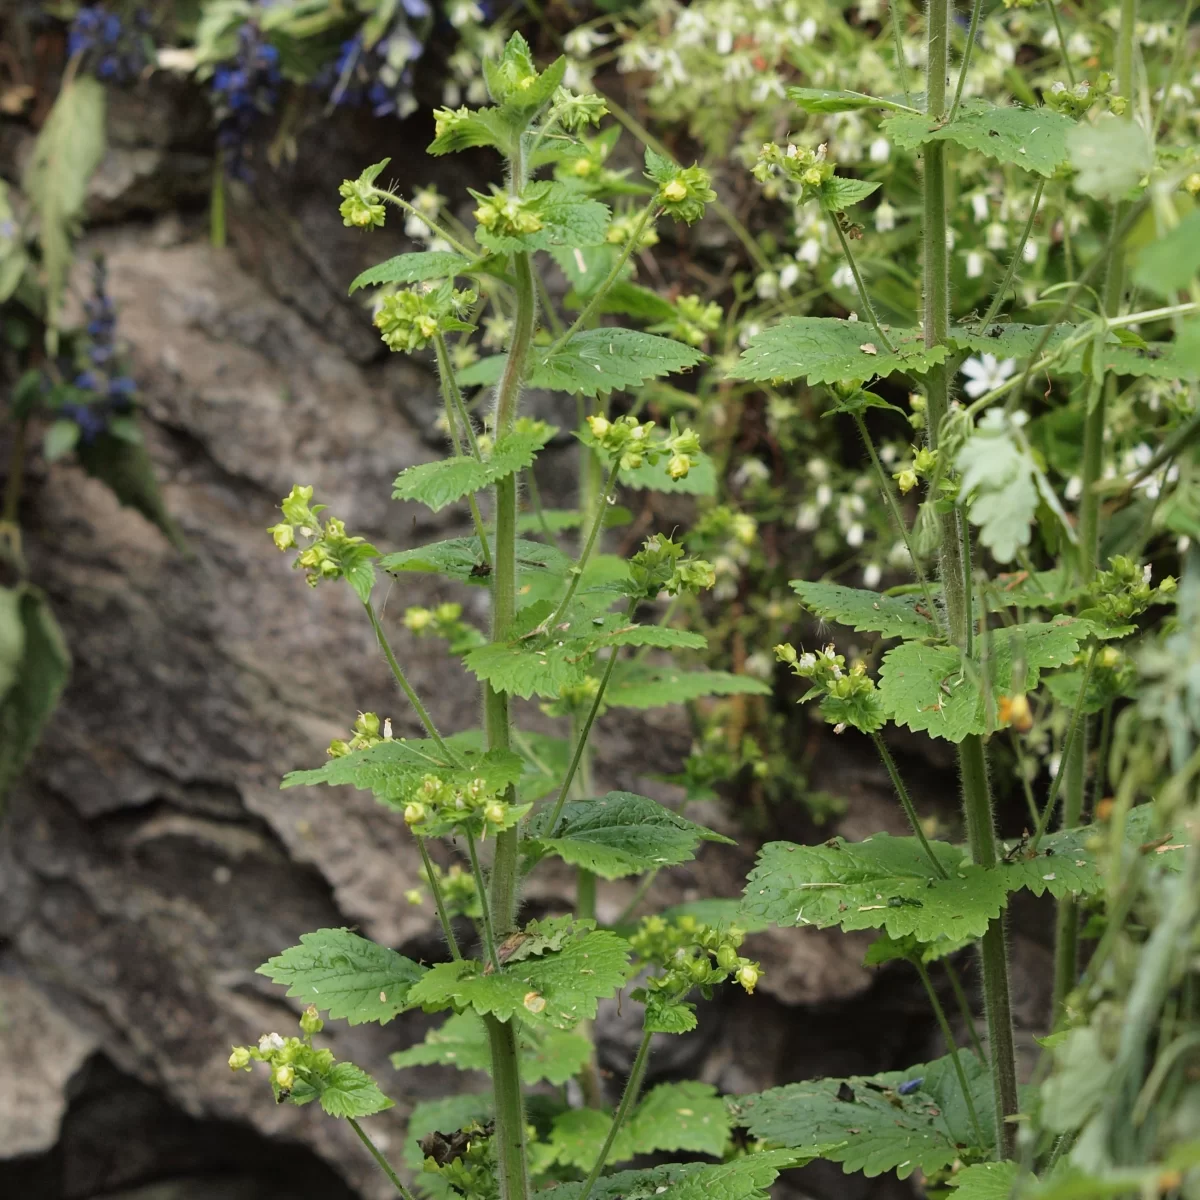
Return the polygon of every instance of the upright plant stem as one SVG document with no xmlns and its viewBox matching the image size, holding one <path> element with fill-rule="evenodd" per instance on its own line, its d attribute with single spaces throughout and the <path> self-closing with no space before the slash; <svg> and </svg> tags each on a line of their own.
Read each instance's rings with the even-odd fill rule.
<svg viewBox="0 0 1200 1200">
<path fill-rule="evenodd" d="M 587 1200 L 601 1174 L 616 1138 L 638 1097 L 648 1062 L 652 1033 L 644 1032 L 619 1105 L 596 1161 L 576 1199 Z"/>
<path fill-rule="evenodd" d="M 1018 1111 L 1015 1058 L 1003 918 L 994 920 L 980 942 L 981 970 L 995 1093 L 997 1157 L 1011 1157 L 1014 1129 L 1007 1119 Z M 924 333 L 927 347 L 944 345 L 949 335 L 950 306 L 947 236 L 946 141 L 935 141 L 925 146 L 924 199 Z M 980 736 L 967 736 L 958 747 L 964 813 L 972 859 L 983 867 L 995 866 L 997 854 L 985 749 Z M 960 514 L 955 508 L 941 517 L 941 573 L 951 639 L 968 654 L 973 636 L 970 591 L 967 585 L 969 530 L 960 527 Z M 939 120 L 946 115 L 950 0 L 927 0 L 927 116 Z M 938 433 L 949 408 L 950 375 L 945 363 L 932 367 L 927 376 L 927 407 L 931 449 L 936 449 Z"/>
<path fill-rule="evenodd" d="M 1092 580 L 1099 566 L 1100 497 L 1095 486 L 1103 474 L 1105 424 L 1109 397 L 1114 391 L 1115 379 L 1111 376 L 1101 382 L 1085 420 L 1079 532 L 1079 580 L 1086 585 Z M 1073 899 L 1063 898 L 1057 904 L 1054 991 L 1054 1014 L 1060 1016 L 1076 980 L 1078 965 L 1078 909 Z M 1063 828 L 1075 827 L 1081 820 L 1087 781 L 1089 722 L 1084 720 L 1062 765 L 1065 787 L 1062 816 Z M 1117 93 L 1128 100 L 1127 118 L 1132 116 L 1134 90 L 1133 69 L 1137 0 L 1122 0 L 1117 49 Z M 1124 292 L 1124 254 L 1122 238 L 1109 238 L 1102 299 L 1105 317 L 1118 315 Z M 1112 220 L 1114 230 L 1122 228 L 1128 205 L 1117 203 Z"/>
<path fill-rule="evenodd" d="M 515 1022 L 485 1019 L 491 1055 L 496 1127 L 496 1141 L 501 1200 L 528 1200 L 530 1190 L 525 1140 L 525 1123 Z M 513 334 L 496 397 L 494 432 L 498 438 L 510 431 L 516 419 L 521 386 L 532 341 L 536 316 L 536 296 L 529 253 L 513 254 L 516 301 Z M 516 530 L 517 500 L 516 475 L 510 475 L 496 482 L 494 497 L 495 542 L 492 561 L 492 641 L 506 640 L 516 613 Z M 515 827 L 497 835 L 487 902 L 495 936 L 504 937 L 515 927 L 517 908 L 519 829 Z M 483 683 L 485 730 L 489 750 L 509 750 L 512 742 L 508 696 Z M 524 176 L 519 163 L 513 163 L 512 187 L 519 191 Z M 515 802 L 515 789 L 510 788 L 505 800 Z"/>
<path fill-rule="evenodd" d="M 371 601 L 367 600 L 364 606 L 377 639 L 395 679 L 431 738 L 445 756 L 452 762 L 457 764 L 461 761 L 441 737 L 430 715 L 414 690 L 409 683 L 392 650 Z"/>
<path fill-rule="evenodd" d="M 462 423 L 469 441 L 474 459 L 479 462 L 482 456 L 451 367 L 446 345 L 443 336 L 439 333 L 436 340 L 438 371 L 447 428 L 456 457 L 465 457 L 458 431 L 458 422 Z M 483 559 L 487 565 L 491 566 L 491 556 L 481 515 L 475 494 L 469 494 L 468 501 L 476 534 L 480 542 Z"/>
<path fill-rule="evenodd" d="M 890 777 L 912 829 L 938 876 L 943 879 L 948 879 L 948 874 L 934 853 L 925 834 L 907 788 L 896 764 L 879 733 L 873 733 L 872 739 Z"/>
<path fill-rule="evenodd" d="M 365 1132 L 357 1120 L 353 1118 L 348 1118 L 348 1122 L 351 1127 L 377 1164 L 395 1188 L 402 1200 L 413 1200 L 413 1196 L 403 1185 L 394 1169 Z"/>
<path fill-rule="evenodd" d="M 900 11 L 902 0 L 889 0 L 889 13 L 896 58 L 897 71 L 906 104 L 912 105 L 912 97 L 909 84 L 907 64 L 904 55 L 902 34 L 900 22 Z"/>
<path fill-rule="evenodd" d="M 551 617 L 546 621 L 546 627 L 551 628 L 557 624 L 565 614 L 582 578 L 584 570 L 593 551 L 606 515 L 608 499 L 616 483 L 619 471 L 620 458 L 615 458 L 611 467 L 593 517 L 590 529 L 579 558 L 571 573 L 572 577 L 566 593 Z"/>
<path fill-rule="evenodd" d="M 466 835 L 469 857 L 476 886 L 480 899 L 482 928 L 486 953 L 493 970 L 498 972 L 501 968 L 497 953 L 497 944 L 493 929 L 490 911 L 490 905 L 485 882 L 478 855 L 474 836 L 468 829 Z"/>
<path fill-rule="evenodd" d="M 462 957 L 445 904 L 440 884 L 437 878 L 434 865 L 428 853 L 425 839 L 418 834 L 415 838 L 419 849 L 442 928 L 453 960 L 459 961 Z"/>
<path fill-rule="evenodd" d="M 944 1009 L 933 986 L 926 965 L 917 957 L 913 957 L 912 962 L 920 978 L 932 1007 L 953 1065 L 977 1142 L 984 1145 L 984 1137 L 964 1069 L 961 1063 L 955 1038 Z"/>
</svg>

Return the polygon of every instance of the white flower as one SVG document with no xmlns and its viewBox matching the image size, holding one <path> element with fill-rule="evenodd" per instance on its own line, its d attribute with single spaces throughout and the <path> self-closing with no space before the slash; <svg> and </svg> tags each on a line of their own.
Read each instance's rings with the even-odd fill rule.
<svg viewBox="0 0 1200 1200">
<path fill-rule="evenodd" d="M 817 508 L 811 504 L 804 504 L 798 509 L 794 524 L 797 530 L 803 532 L 810 532 L 816 530 L 820 523 L 820 517 Z"/>
<path fill-rule="evenodd" d="M 846 542 L 851 547 L 856 548 L 862 545 L 865 533 L 862 523 L 854 522 L 846 532 Z"/>
<path fill-rule="evenodd" d="M 1078 476 L 1070 476 L 1064 489 L 1064 497 L 1070 502 L 1074 502 L 1079 499 L 1082 494 L 1082 479 Z"/>
<path fill-rule="evenodd" d="M 877 564 L 872 562 L 867 564 L 864 568 L 862 577 L 864 586 L 869 589 L 875 589 L 881 581 L 882 575 L 881 567 Z"/>
<path fill-rule="evenodd" d="M 853 272 L 848 265 L 842 264 L 834 273 L 831 280 L 831 286 L 835 288 L 850 288 L 854 287 L 855 283 Z"/>
<path fill-rule="evenodd" d="M 744 668 L 746 673 L 756 678 L 763 679 L 768 679 L 772 676 L 774 665 L 773 660 L 766 652 L 758 651 L 747 656 L 744 662 Z"/>
<path fill-rule="evenodd" d="M 809 17 L 800 23 L 798 31 L 798 40 L 803 44 L 808 44 L 815 40 L 818 30 L 817 22 L 814 18 Z"/>
<path fill-rule="evenodd" d="M 1038 249 L 1036 241 L 1031 237 L 1023 247 L 1022 254 L 1022 258 L 1025 263 L 1031 263 L 1037 260 L 1038 254 Z"/>
<path fill-rule="evenodd" d="M 569 54 L 579 57 L 586 57 L 599 47 L 605 44 L 608 39 L 596 30 L 588 27 L 580 27 L 570 31 L 564 38 L 564 47 Z"/>
<path fill-rule="evenodd" d="M 1080 57 L 1085 57 L 1093 53 L 1093 45 L 1091 40 L 1086 34 L 1076 31 L 1069 35 L 1067 41 L 1067 51 L 1071 56 Z"/>
<path fill-rule="evenodd" d="M 737 468 L 733 475 L 733 483 L 740 488 L 749 484 L 761 482 L 770 477 L 770 471 L 766 464 L 756 458 L 748 458 Z"/>
<path fill-rule="evenodd" d="M 448 16 L 451 24 L 456 28 L 472 23 L 479 23 L 483 21 L 485 15 L 481 7 L 472 0 L 459 0 L 449 8 Z"/>
<path fill-rule="evenodd" d="M 969 251 L 966 256 L 966 273 L 967 277 L 973 279 L 983 276 L 985 261 L 983 255 L 977 251 Z"/>
<path fill-rule="evenodd" d="M 988 220 L 990 209 L 988 197 L 985 192 L 975 192 L 971 197 L 971 201 L 974 219 L 977 224 L 981 224 Z"/>
<path fill-rule="evenodd" d="M 868 155 L 871 162 L 876 163 L 887 163 L 890 153 L 890 144 L 888 140 L 882 136 L 873 140 L 870 145 Z"/>
<path fill-rule="evenodd" d="M 285 1045 L 284 1039 L 278 1033 L 263 1034 L 259 1039 L 258 1046 L 260 1053 L 267 1054 L 276 1051 L 284 1049 Z"/>
<path fill-rule="evenodd" d="M 980 358 L 973 357 L 966 359 L 960 370 L 968 379 L 964 389 L 971 399 L 976 399 L 1000 386 L 1016 372 L 1016 362 L 1013 358 L 1000 361 L 993 355 L 984 353 Z"/>
<path fill-rule="evenodd" d="M 885 200 L 876 208 L 874 216 L 875 226 L 878 232 L 890 232 L 895 228 L 896 220 L 896 210 Z"/>
<path fill-rule="evenodd" d="M 734 39 L 733 32 L 729 27 L 723 27 L 718 32 L 715 42 L 715 47 L 719 55 L 724 56 L 729 55 L 732 51 Z"/>
<path fill-rule="evenodd" d="M 829 466 L 825 459 L 815 457 L 808 460 L 806 466 L 806 470 L 813 479 L 818 480 L 827 480 L 829 476 Z"/>
<path fill-rule="evenodd" d="M 1008 241 L 1008 234 L 1006 226 L 999 221 L 988 223 L 985 232 L 985 242 L 989 250 L 997 251 L 1005 248 Z"/>
<path fill-rule="evenodd" d="M 787 291 L 796 283 L 800 275 L 799 267 L 794 263 L 789 263 L 782 268 L 779 274 L 779 286 L 782 290 Z"/>
<path fill-rule="evenodd" d="M 773 272 L 764 272 L 757 277 L 755 285 L 756 293 L 760 299 L 773 299 L 778 295 L 779 287 L 779 277 Z"/>
<path fill-rule="evenodd" d="M 823 509 L 829 506 L 833 498 L 832 488 L 827 484 L 823 483 L 817 487 L 815 494 L 815 501 L 818 509 Z"/>
<path fill-rule="evenodd" d="M 798 261 L 814 266 L 819 262 L 822 250 L 819 240 L 813 237 L 809 237 L 804 240 L 795 255 Z"/>
</svg>

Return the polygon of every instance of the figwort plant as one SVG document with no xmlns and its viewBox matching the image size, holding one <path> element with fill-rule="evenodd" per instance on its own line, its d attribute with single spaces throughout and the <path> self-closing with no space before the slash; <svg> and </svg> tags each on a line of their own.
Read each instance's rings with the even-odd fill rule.
<svg viewBox="0 0 1200 1200">
<path fill-rule="evenodd" d="M 1110 706 L 1129 670 L 1117 647 L 1151 606 L 1175 603 L 1176 584 L 1137 563 L 1148 536 L 1101 560 L 1105 413 L 1122 379 L 1200 377 L 1198 303 L 1178 300 L 1200 262 L 1173 205 L 1192 160 L 1156 156 L 1133 68 L 1137 3 L 1122 0 L 1115 80 L 1068 81 L 1037 108 L 992 103 L 964 92 L 983 5 L 957 34 L 949 0 L 927 0 L 924 92 L 908 89 L 903 10 L 893 8 L 899 96 L 793 88 L 788 95 L 810 114 L 882 109 L 891 146 L 920 157 L 923 290 L 919 325 L 902 328 L 881 317 L 854 251 L 864 231 L 847 215 L 880 187 L 841 173 L 825 146 L 764 144 L 753 175 L 821 207 L 846 260 L 860 309 L 849 317 L 786 317 L 752 336 L 729 376 L 770 385 L 805 379 L 853 421 L 912 565 L 913 583 L 887 594 L 797 579 L 800 601 L 820 619 L 899 641 L 872 667 L 836 649 L 774 648 L 838 732 L 853 728 L 872 740 L 912 827 L 912 836 L 765 845 L 740 905 L 713 905 L 708 923 L 680 910 L 599 929 L 596 883 L 684 862 L 712 832 L 643 795 L 594 792 L 588 740 L 605 708 L 766 690 L 755 678 L 674 667 L 668 683 L 646 665 L 646 652 L 703 650 L 704 638 L 654 618 L 654 601 L 712 587 L 715 569 L 660 532 L 627 561 L 601 552 L 620 487 L 673 489 L 710 465 L 693 430 L 644 419 L 644 397 L 623 408 L 610 397 L 696 365 L 715 318 L 699 300 L 664 322 L 661 299 L 631 281 L 634 258 L 664 218 L 693 224 L 716 198 L 706 172 L 647 150 L 644 180 L 610 169 L 604 100 L 563 88 L 564 59 L 539 72 L 519 34 L 485 70 L 490 106 L 438 110 L 432 154 L 489 146 L 505 159 L 504 185 L 473 194 L 475 229 L 463 229 L 384 185 L 385 160 L 340 186 L 345 224 L 370 231 L 395 207 L 429 231 L 430 247 L 366 270 L 350 288 L 378 287 L 374 321 L 390 350 L 434 353 L 451 456 L 400 472 L 393 495 L 436 510 L 465 501 L 474 534 L 382 556 L 297 485 L 270 534 L 313 585 L 344 579 L 353 589 L 423 737 L 395 737 L 390 719 L 363 712 L 320 769 L 291 773 L 283 785 L 353 785 L 372 792 L 412 830 L 450 957 L 428 968 L 346 930 L 318 930 L 259 969 L 306 1005 L 299 1037 L 272 1033 L 230 1055 L 235 1071 L 266 1063 L 275 1097 L 346 1118 L 402 1197 L 407 1187 L 359 1122 L 391 1104 L 369 1076 L 314 1044 L 324 1018 L 386 1022 L 413 1008 L 453 1013 L 425 1042 L 393 1057 L 397 1067 L 438 1062 L 491 1072 L 491 1094 L 451 1097 L 409 1123 L 429 1193 L 521 1200 L 553 1184 L 569 1200 L 635 1195 L 758 1197 L 781 1170 L 821 1157 L 867 1173 L 921 1171 L 930 1186 L 952 1180 L 958 1197 L 1122 1195 L 1129 1164 L 1147 1168 L 1125 1191 L 1177 1190 L 1196 1157 L 1163 1159 L 1162 1142 L 1124 1132 L 1197 1044 L 1191 1031 L 1150 1069 L 1148 1013 L 1196 1014 L 1170 953 L 1195 932 L 1198 906 L 1188 902 L 1141 948 L 1124 924 L 1138 897 L 1181 892 L 1198 868 L 1172 827 L 1187 819 L 1185 803 L 1137 805 L 1153 769 L 1133 753 L 1127 721 L 1115 743 L 1140 766 L 1094 828 L 1081 826 L 1091 773 L 1089 716 Z M 908 962 L 931 1002 L 948 1054 L 904 1071 L 803 1083 L 724 1101 L 700 1083 L 664 1084 L 642 1096 L 653 1039 L 695 1027 L 693 995 L 730 980 L 752 993 L 761 969 L 740 951 L 747 923 L 878 930 L 867 963 Z M 491 627 L 477 630 L 456 603 L 405 612 L 411 633 L 441 637 L 482 690 L 483 729 L 442 733 L 406 676 L 372 600 L 378 571 L 434 573 L 490 592 Z M 950 289 L 948 216 L 956 156 L 966 151 L 1040 178 L 1010 267 L 985 312 L 955 316 Z M 1019 1092 L 1004 919 L 1010 894 L 1023 889 L 1058 900 L 1054 1053 L 1036 1094 Z M 1003 316 L 1043 185 L 1058 174 L 1093 205 L 1102 244 L 1050 301 L 1052 320 L 1033 326 Z M 1029 788 L 1032 828 L 1010 846 L 996 836 L 992 735 L 1027 730 L 1041 677 L 1056 679 L 1063 764 L 1039 798 Z M 952 742 L 957 749 L 965 848 L 929 836 L 884 735 L 888 722 Z M 1078 530 L 1048 482 L 1019 406 L 1034 375 L 1053 381 L 1044 401 L 1079 419 L 1084 450 Z M 572 395 L 581 492 L 576 512 L 544 510 L 533 468 L 556 430 L 521 413 L 524 386 Z M 598 1004 L 636 979 L 644 1031 L 615 1111 L 608 1114 L 588 1034 Z M 893 406 L 866 385 L 895 374 L 917 388 L 909 421 L 926 442 L 889 478 L 867 422 Z M 960 1048 L 929 967 L 977 945 L 987 1037 L 976 1034 L 966 994 L 950 974 L 972 1049 Z M 551 855 L 578 869 L 574 914 L 522 922 L 521 880 Z M 1062 1101 L 1082 1061 L 1105 1049 L 1095 1014 L 1116 995 L 1136 1019 L 1084 1109 Z M 1079 901 L 1104 902 L 1112 925 L 1092 962 L 1143 960 L 1152 981 L 1140 987 L 1078 969 Z M 1186 705 L 1162 698 L 1185 686 L 1161 660 L 1161 707 L 1142 716 L 1175 731 L 1170 764 L 1178 796 L 1196 738 Z M 1168 302 L 1130 312 L 1123 245 L 1151 205 L 1165 239 L 1138 263 L 1137 284 Z M 565 739 L 518 728 L 512 700 L 537 696 L 571 727 Z M 683 1150 L 724 1159 L 604 1174 L 637 1154 Z M 557 312 L 542 274 L 546 255 L 568 276 L 571 323 Z M 1200 426 L 1192 416 L 1144 469 L 1155 472 L 1187 450 Z M 1177 501 L 1161 520 L 1174 533 L 1200 533 L 1193 506 Z M 611 312 L 658 321 L 661 334 L 596 323 Z M 576 1079 L 583 1106 L 526 1089 Z M 967 354 L 978 354 L 964 407 L 952 383 Z M 495 356 L 479 359 L 470 338 L 481 323 Z M 1040 570 L 1030 548 L 1039 511 L 1039 545 L 1055 563 Z M 1169 328 L 1175 339 L 1149 343 L 1130 327 Z M 924 497 L 910 526 L 904 498 L 923 483 Z M 986 558 L 1024 570 L 995 578 Z M 490 388 L 482 419 L 471 392 Z M 1111 1079 L 1122 1109 L 1103 1100 Z M 1181 281 L 1174 254 L 1193 264 Z"/>
</svg>

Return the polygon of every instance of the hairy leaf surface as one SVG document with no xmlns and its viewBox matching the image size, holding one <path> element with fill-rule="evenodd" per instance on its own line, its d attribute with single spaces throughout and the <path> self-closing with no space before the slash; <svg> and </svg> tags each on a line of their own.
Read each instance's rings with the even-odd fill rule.
<svg viewBox="0 0 1200 1200">
<path fill-rule="evenodd" d="M 840 926 L 846 930 L 884 928 L 893 939 L 912 935 L 921 941 L 981 936 L 1007 903 L 1005 882 L 1000 873 L 972 865 L 962 849 L 937 841 L 930 846 L 949 878 L 941 879 L 917 839 L 880 834 L 856 844 L 836 838 L 818 846 L 802 846 L 787 842 L 771 842 L 763 847 L 745 886 L 745 909 L 780 926 Z"/>
<path fill-rule="evenodd" d="M 705 696 L 725 696 L 738 694 L 769 695 L 772 689 L 766 682 L 750 675 L 708 670 L 684 670 L 671 666 L 658 666 L 640 663 L 617 663 L 604 696 L 606 706 L 646 709 L 673 704 L 680 704 Z"/>
<path fill-rule="evenodd" d="M 465 583 L 488 584 L 490 571 L 485 562 L 479 537 L 464 537 L 451 539 L 384 556 L 378 562 L 379 568 L 392 572 L 419 572 L 437 574 Z M 555 546 L 518 537 L 515 548 L 518 571 L 545 572 L 557 578 L 564 578 L 574 562 Z"/>
<path fill-rule="evenodd" d="M 898 113 L 884 118 L 882 125 L 884 131 L 898 147 L 910 150 L 932 141 L 947 140 L 990 157 L 1048 177 L 1068 158 L 1067 135 L 1075 126 L 1071 120 L 1051 109 L 998 106 L 982 99 L 966 99 L 952 122 L 938 122 L 924 114 Z"/>
<path fill-rule="evenodd" d="M 319 1099 L 321 1106 L 328 1115 L 339 1118 L 360 1118 L 378 1113 L 394 1106 L 394 1102 L 383 1094 L 373 1079 L 364 1071 L 352 1063 L 341 1062 L 334 1065 L 320 1088 Z"/>
<path fill-rule="evenodd" d="M 735 378 L 757 381 L 806 379 L 811 384 L 851 381 L 861 382 L 898 371 L 924 372 L 932 365 L 945 361 L 948 352 L 945 346 L 926 348 L 919 332 L 914 329 L 892 330 L 889 336 L 898 349 L 888 352 L 867 324 L 832 318 L 785 317 L 774 325 L 753 336 L 731 374 Z"/>
<path fill-rule="evenodd" d="M 542 851 L 555 853 L 567 862 L 584 868 L 606 879 L 612 880 L 691 860 L 700 841 L 716 841 L 731 844 L 731 839 L 683 818 L 652 799 L 627 792 L 611 792 L 600 798 L 570 802 L 564 806 L 554 837 L 540 837 L 536 825 L 530 835 L 538 839 Z"/>
<path fill-rule="evenodd" d="M 859 632 L 877 632 L 886 637 L 927 638 L 938 636 L 939 630 L 923 599 L 918 596 L 887 596 L 874 592 L 821 581 L 792 580 L 789 585 L 799 596 L 805 607 L 823 619 L 847 626 Z"/>
<path fill-rule="evenodd" d="M 392 950 L 365 939 L 347 929 L 322 929 L 301 936 L 300 944 L 281 953 L 256 970 L 276 983 L 288 986 L 287 995 L 311 1003 L 334 1019 L 346 1019 L 352 1026 L 375 1021 L 384 1024 L 409 1007 L 408 992 L 426 971 L 422 966 Z"/>
<path fill-rule="evenodd" d="M 360 273 L 350 284 L 349 295 L 363 287 L 390 284 L 404 284 L 446 278 L 461 274 L 471 265 L 469 260 L 459 254 L 448 251 L 426 251 L 395 256 Z"/>
<path fill-rule="evenodd" d="M 600 328 L 575 334 L 563 345 L 548 356 L 533 355 L 533 375 L 537 386 L 589 396 L 612 391 L 634 390 L 650 379 L 688 369 L 702 361 L 706 356 L 693 347 L 666 337 L 635 330 L 615 328 Z"/>
<path fill-rule="evenodd" d="M 870 1178 L 892 1169 L 903 1179 L 918 1169 L 928 1174 L 949 1165 L 969 1150 L 986 1155 L 994 1143 L 994 1104 L 990 1073 L 972 1053 L 958 1051 L 986 1145 L 979 1145 L 949 1056 L 904 1071 L 838 1079 L 822 1079 L 793 1084 L 731 1101 L 736 1124 L 745 1126 L 753 1137 L 811 1152 L 834 1143 L 819 1156 L 840 1163 L 847 1174 L 861 1171 Z M 906 1096 L 894 1090 L 901 1084 L 921 1079 L 920 1089 Z"/>
</svg>

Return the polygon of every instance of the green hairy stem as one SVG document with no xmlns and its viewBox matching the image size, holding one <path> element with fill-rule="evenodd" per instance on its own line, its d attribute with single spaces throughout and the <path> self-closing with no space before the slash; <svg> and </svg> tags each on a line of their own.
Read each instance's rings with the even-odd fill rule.
<svg viewBox="0 0 1200 1200">
<path fill-rule="evenodd" d="M 981 971 L 996 1104 L 997 1157 L 1010 1158 L 1014 1129 L 1005 1119 L 1019 1111 L 1004 926 L 1002 918 L 993 922 L 980 942 Z M 946 141 L 933 141 L 924 147 L 924 330 L 926 346 L 944 345 L 948 338 L 950 322 Z M 951 639 L 968 655 L 973 639 L 969 576 L 970 534 L 963 514 L 956 508 L 942 515 L 940 555 L 942 584 Z M 998 859 L 985 748 L 979 735 L 969 735 L 960 743 L 958 755 L 964 816 L 972 859 L 981 866 L 993 866 Z M 941 119 L 947 112 L 947 80 L 949 68 L 949 0 L 929 0 L 927 11 L 927 112 L 931 119 Z M 931 449 L 936 449 L 939 432 L 949 410 L 951 373 L 945 363 L 932 367 L 927 376 L 927 410 Z"/>
</svg>

